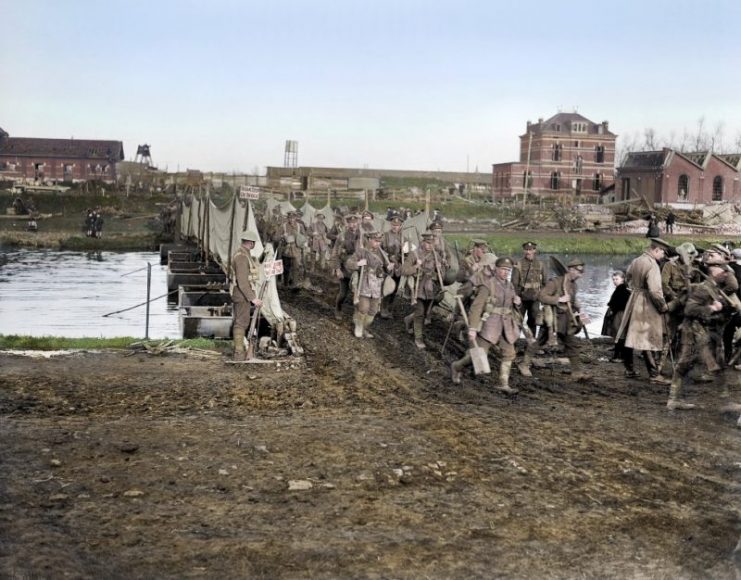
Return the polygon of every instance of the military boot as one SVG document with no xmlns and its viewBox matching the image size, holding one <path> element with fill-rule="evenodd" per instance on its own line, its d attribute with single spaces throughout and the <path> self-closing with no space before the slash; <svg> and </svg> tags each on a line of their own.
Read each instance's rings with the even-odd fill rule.
<svg viewBox="0 0 741 580">
<path fill-rule="evenodd" d="M 239 328 L 233 328 L 233 341 L 234 347 L 233 360 L 236 362 L 244 362 L 246 359 L 246 354 L 244 341 L 245 337 L 245 329 Z"/>
<path fill-rule="evenodd" d="M 461 369 L 463 365 L 461 364 L 465 359 L 465 357 L 459 361 L 455 361 L 452 363 L 450 368 L 451 372 L 451 379 L 452 383 L 456 385 L 461 383 L 462 375 Z"/>
<path fill-rule="evenodd" d="M 690 410 L 695 408 L 694 404 L 687 403 L 678 399 L 681 393 L 683 378 L 675 375 L 672 379 L 670 389 L 669 398 L 667 402 L 667 409 L 671 411 L 678 410 Z"/>
<path fill-rule="evenodd" d="M 374 335 L 367 330 L 374 320 L 374 316 L 370 315 L 365 315 L 364 319 L 363 330 L 363 338 L 374 338 Z"/>
<path fill-rule="evenodd" d="M 363 338 L 364 315 L 359 313 L 355 313 L 353 318 L 354 326 L 354 336 L 357 338 Z"/>
<path fill-rule="evenodd" d="M 420 318 L 413 318 L 413 329 L 415 346 L 419 349 L 423 351 L 426 347 L 423 338 L 423 320 Z"/>
<path fill-rule="evenodd" d="M 510 370 L 511 372 L 512 361 L 502 361 L 501 363 L 499 377 L 499 385 L 495 388 L 503 393 L 510 394 L 515 394 L 519 391 L 509 386 Z"/>
<path fill-rule="evenodd" d="M 532 373 L 530 369 L 531 361 L 531 357 L 530 353 L 526 350 L 521 361 L 517 365 L 518 370 L 522 376 L 527 377 L 532 377 Z"/>
<path fill-rule="evenodd" d="M 404 323 L 406 332 L 411 335 L 414 334 L 413 326 L 414 318 L 414 313 L 413 313 L 405 317 L 404 318 Z"/>
</svg>

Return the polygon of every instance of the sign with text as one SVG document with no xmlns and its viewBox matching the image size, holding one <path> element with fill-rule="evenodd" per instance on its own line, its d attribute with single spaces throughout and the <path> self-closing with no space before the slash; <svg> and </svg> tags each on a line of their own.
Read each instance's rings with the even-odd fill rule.
<svg viewBox="0 0 741 580">
<path fill-rule="evenodd" d="M 273 261 L 264 263 L 264 269 L 266 278 L 281 275 L 283 272 L 283 264 L 282 260 L 277 260 Z"/>
<path fill-rule="evenodd" d="M 249 186 L 241 185 L 239 191 L 239 198 L 242 200 L 258 200 L 260 196 L 260 189 L 254 186 Z"/>
</svg>

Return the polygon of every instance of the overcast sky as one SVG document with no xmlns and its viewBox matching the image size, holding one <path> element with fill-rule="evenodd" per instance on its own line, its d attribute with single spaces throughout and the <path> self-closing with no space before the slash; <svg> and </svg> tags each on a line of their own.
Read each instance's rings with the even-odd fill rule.
<svg viewBox="0 0 741 580">
<path fill-rule="evenodd" d="M 242 171 L 282 164 L 285 139 L 299 141 L 299 165 L 468 171 L 491 171 L 491 163 L 515 160 L 526 121 L 574 109 L 595 122 L 610 120 L 610 130 L 627 137 L 652 126 L 661 137 L 693 130 L 701 116 L 711 130 L 722 122 L 727 149 L 741 135 L 741 1 L 694 0 L 482 1 L 339 0 L 191 1 L 130 0 L 116 3 L 87 0 L 24 0 L 0 5 L 0 126 L 12 136 L 123 140 L 127 159 L 134 157 L 137 144 L 150 143 L 154 162 L 161 168 Z"/>
</svg>

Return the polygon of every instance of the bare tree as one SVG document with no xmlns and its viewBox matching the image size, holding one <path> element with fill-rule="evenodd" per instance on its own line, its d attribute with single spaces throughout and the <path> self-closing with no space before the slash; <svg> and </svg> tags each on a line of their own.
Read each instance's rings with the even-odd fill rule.
<svg viewBox="0 0 741 580">
<path fill-rule="evenodd" d="M 644 151 L 653 151 L 657 149 L 656 140 L 656 131 L 652 128 L 645 128 L 644 131 Z"/>
</svg>

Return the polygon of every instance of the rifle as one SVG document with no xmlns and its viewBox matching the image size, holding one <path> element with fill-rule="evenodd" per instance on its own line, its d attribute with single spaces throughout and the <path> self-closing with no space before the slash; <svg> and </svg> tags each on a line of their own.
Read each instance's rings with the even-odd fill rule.
<svg viewBox="0 0 741 580">
<path fill-rule="evenodd" d="M 255 341 L 258 321 L 261 309 L 261 306 L 256 306 L 252 314 L 250 325 L 247 336 L 247 348 L 246 357 L 248 361 L 254 358 L 255 348 Z M 267 278 L 261 286 L 257 297 L 262 301 L 268 282 Z"/>
<path fill-rule="evenodd" d="M 528 344 L 533 344 L 536 340 L 532 332 L 528 326 L 524 324 L 524 318 L 518 307 L 512 305 L 512 311 L 513 317 L 515 321 L 520 327 L 525 337 Z"/>
<path fill-rule="evenodd" d="M 739 300 L 738 296 L 734 294 L 729 296 L 720 288 L 715 280 L 698 269 L 697 271 L 704 280 L 710 282 L 711 296 L 719 302 L 724 302 L 729 306 L 733 308 L 738 312 L 741 313 L 741 300 Z"/>
</svg>

